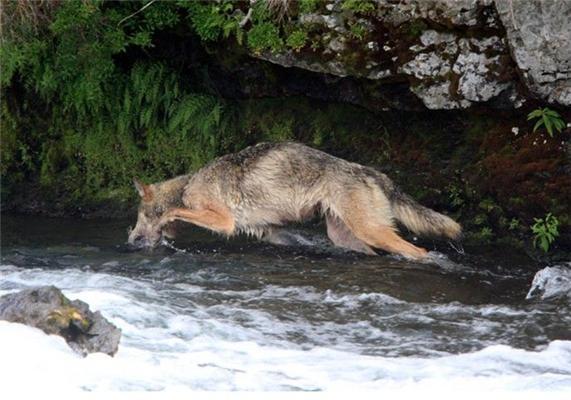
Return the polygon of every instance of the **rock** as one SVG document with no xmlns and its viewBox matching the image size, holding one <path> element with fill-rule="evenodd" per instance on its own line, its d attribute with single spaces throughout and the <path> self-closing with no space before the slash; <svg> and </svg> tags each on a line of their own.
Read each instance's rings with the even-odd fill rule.
<svg viewBox="0 0 571 400">
<path fill-rule="evenodd" d="M 571 105 L 571 2 L 566 0 L 522 0 L 517 2 L 502 0 L 402 0 L 398 2 L 383 0 L 373 0 L 375 10 L 362 13 L 344 8 L 341 0 L 331 0 L 317 12 L 299 15 L 290 22 L 310 32 L 312 47 L 300 52 L 286 49 L 278 52 L 264 51 L 249 55 L 286 67 L 294 67 L 327 74 L 358 79 L 363 87 L 369 84 L 379 92 L 396 82 L 407 82 L 409 91 L 419 98 L 427 109 L 467 108 L 480 104 L 518 108 L 530 95 L 560 105 Z M 378 106 L 414 108 L 417 102 L 396 104 L 389 100 Z M 373 99 L 383 97 L 364 87 L 362 93 L 371 93 Z M 370 108 L 374 100 L 363 98 L 361 103 Z"/>
<path fill-rule="evenodd" d="M 87 304 L 79 300 L 71 301 L 65 297 L 59 289 L 53 286 L 41 287 L 23 290 L 17 293 L 10 294 L 0 297 L 0 319 L 11 322 L 20 323 L 40 329 L 48 334 L 63 336 L 71 348 L 84 356 L 89 353 L 100 352 L 113 356 L 117 351 L 122 331 L 106 320 L 99 312 L 91 312 Z"/>
<path fill-rule="evenodd" d="M 534 299 L 548 300 L 555 299 L 566 299 L 571 300 L 571 263 L 567 263 L 567 265 L 559 265 L 551 267 L 547 267 L 537 272 L 534 278 L 529 291 L 526 297 L 527 300 Z"/>
<path fill-rule="evenodd" d="M 496 5 L 500 18 L 506 30 L 509 46 L 525 83 L 531 92 L 543 100 L 564 105 L 571 106 L 571 2 L 567 0 L 556 0 L 544 1 L 540 0 L 512 1 L 502 1 L 497 0 Z"/>
</svg>

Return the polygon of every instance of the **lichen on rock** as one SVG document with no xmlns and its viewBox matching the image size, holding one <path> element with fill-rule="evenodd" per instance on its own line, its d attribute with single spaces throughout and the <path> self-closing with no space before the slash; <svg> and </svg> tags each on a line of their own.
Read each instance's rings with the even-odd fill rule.
<svg viewBox="0 0 571 400">
<path fill-rule="evenodd" d="M 495 4 L 502 22 L 506 30 L 506 34 L 512 54 L 525 84 L 533 94 L 543 100 L 553 103 L 570 106 L 571 100 L 571 2 L 564 0 L 553 0 L 547 1 L 535 0 L 517 1 L 496 1 Z"/>
<path fill-rule="evenodd" d="M 301 68 L 342 77 L 353 77 L 384 82 L 407 79 L 410 90 L 430 109 L 444 109 L 465 108 L 495 100 L 496 105 L 518 107 L 529 93 L 554 104 L 571 105 L 571 33 L 568 22 L 571 18 L 571 2 L 553 1 L 541 9 L 539 0 L 519 1 L 516 8 L 507 1 L 481 0 L 405 0 L 397 3 L 379 0 L 365 2 L 357 7 L 353 1 L 329 0 L 325 6 L 308 13 L 303 11 L 291 16 L 287 23 L 313 32 L 311 36 L 312 49 L 304 52 L 288 49 L 260 52 L 251 55 L 283 66 Z"/>
</svg>

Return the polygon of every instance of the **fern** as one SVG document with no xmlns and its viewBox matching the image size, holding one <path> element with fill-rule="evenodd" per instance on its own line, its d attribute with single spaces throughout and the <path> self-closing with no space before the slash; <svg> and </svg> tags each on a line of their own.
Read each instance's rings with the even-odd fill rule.
<svg viewBox="0 0 571 400">
<path fill-rule="evenodd" d="M 533 133 L 542 126 L 544 126 L 548 133 L 550 137 L 553 137 L 553 132 L 554 128 L 559 134 L 564 129 L 566 125 L 560 114 L 555 111 L 546 107 L 542 109 L 539 108 L 533 111 L 528 114 L 527 120 L 538 119 L 533 128 Z"/>
</svg>

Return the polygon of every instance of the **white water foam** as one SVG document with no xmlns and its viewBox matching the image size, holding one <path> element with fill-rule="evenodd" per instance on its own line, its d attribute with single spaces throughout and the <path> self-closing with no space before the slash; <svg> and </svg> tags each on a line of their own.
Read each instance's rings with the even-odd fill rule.
<svg viewBox="0 0 571 400">
<path fill-rule="evenodd" d="M 465 390 L 497 390 L 522 391 L 530 390 L 563 391 L 571 390 L 571 342 L 554 341 L 543 351 L 531 352 L 498 345 L 473 353 L 442 357 L 437 359 L 372 357 L 341 352 L 325 348 L 314 348 L 308 351 L 265 346 L 249 341 L 231 342 L 203 334 L 191 340 L 173 339 L 164 344 L 172 350 L 158 357 L 153 351 L 134 348 L 124 344 L 114 358 L 101 354 L 94 354 L 81 358 L 70 350 L 62 338 L 46 335 L 37 329 L 0 321 L 0 351 L 2 355 L 1 374 L 3 378 L 3 392 L 25 388 L 32 382 L 43 390 L 63 392 L 77 390 L 178 390 L 182 389 L 205 390 L 384 390 L 414 388 L 419 390 L 456 387 Z"/>
<path fill-rule="evenodd" d="M 345 310 L 349 316 L 365 307 L 403 307 L 407 303 L 381 293 L 344 294 L 329 290 L 321 292 L 311 287 L 282 287 L 273 285 L 240 291 L 210 290 L 201 287 L 199 281 L 167 286 L 160 283 L 70 269 L 54 271 L 0 266 L 0 295 L 29 286 L 52 284 L 62 287 L 68 297 L 85 301 L 122 329 L 123 335 L 116 357 L 93 353 L 84 359 L 72 352 L 61 338 L 48 336 L 38 330 L 13 323 L 0 322 L 0 374 L 3 392 L 14 392 L 29 388 L 60 393 L 81 390 L 97 391 L 118 390 L 389 390 L 409 389 L 419 391 L 457 388 L 458 390 L 549 391 L 564 393 L 571 390 L 571 341 L 553 341 L 538 351 L 528 351 L 503 345 L 490 345 L 481 350 L 462 354 L 446 354 L 429 358 L 415 356 L 391 357 L 368 354 L 350 340 L 354 336 L 361 340 L 399 341 L 394 332 L 381 330 L 355 317 L 340 323 L 323 319 L 320 324 L 304 319 L 303 309 L 313 304 Z M 518 315 L 522 312 L 501 306 L 465 307 L 460 304 L 411 306 L 408 312 L 411 323 L 421 318 L 435 318 L 461 312 L 474 312 L 480 316 Z M 271 314 L 259 305 L 270 307 L 281 301 L 287 301 L 289 305 L 302 311 L 295 315 Z"/>
</svg>

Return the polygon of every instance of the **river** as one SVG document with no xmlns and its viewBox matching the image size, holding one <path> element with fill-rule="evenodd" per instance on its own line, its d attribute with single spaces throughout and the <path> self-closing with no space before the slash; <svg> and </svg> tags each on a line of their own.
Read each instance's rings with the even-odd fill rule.
<svg viewBox="0 0 571 400">
<path fill-rule="evenodd" d="M 32 382 L 45 389 L 98 391 L 111 390 L 374 390 L 410 388 L 423 391 L 441 387 L 486 390 L 571 392 L 571 324 L 570 279 L 559 297 L 526 299 L 536 271 L 542 267 L 515 251 L 500 248 L 468 249 L 461 255 L 446 244 L 440 243 L 433 263 L 417 263 L 386 255 L 373 257 L 344 252 L 330 246 L 320 229 L 299 230 L 309 245 L 297 247 L 277 247 L 244 238 L 225 240 L 197 228 L 187 230 L 183 239 L 153 252 L 131 251 L 125 245 L 129 220 L 88 220 L 3 216 L 0 267 L 0 295 L 39 285 L 56 285 L 70 298 L 86 301 L 123 331 L 119 350 L 115 357 L 95 353 L 83 358 L 72 352 L 61 338 L 48 336 L 32 328 L 0 321 L 0 375 L 7 387 L 24 387 Z"/>
</svg>

